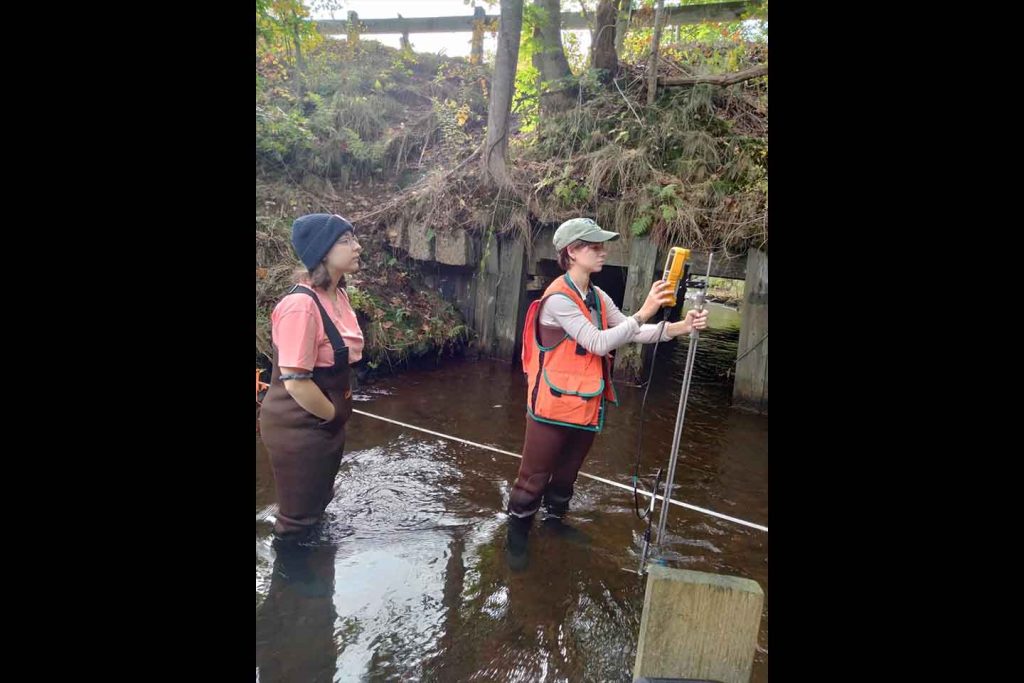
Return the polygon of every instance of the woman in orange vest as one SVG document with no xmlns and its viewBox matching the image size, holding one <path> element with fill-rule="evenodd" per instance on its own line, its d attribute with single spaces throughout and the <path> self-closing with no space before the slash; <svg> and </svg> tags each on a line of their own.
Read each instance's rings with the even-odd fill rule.
<svg viewBox="0 0 1024 683">
<path fill-rule="evenodd" d="M 564 222 L 556 231 L 553 240 L 565 275 L 556 279 L 529 309 L 523 336 L 523 366 L 527 376 L 527 424 L 521 466 L 508 503 L 508 548 L 510 565 L 518 567 L 525 565 L 528 534 L 535 514 L 543 502 L 548 518 L 560 518 L 566 514 L 579 470 L 603 424 L 607 402 L 617 404 L 610 373 L 608 353 L 628 343 L 655 343 L 659 326 L 644 324 L 672 299 L 671 285 L 661 280 L 654 283 L 641 309 L 631 316 L 625 316 L 605 293 L 590 283 L 591 274 L 601 271 L 606 257 L 606 242 L 618 239 L 618 233 L 603 230 L 592 219 L 578 218 Z M 706 328 L 707 312 L 690 310 L 684 320 L 665 324 L 661 341 Z"/>
</svg>

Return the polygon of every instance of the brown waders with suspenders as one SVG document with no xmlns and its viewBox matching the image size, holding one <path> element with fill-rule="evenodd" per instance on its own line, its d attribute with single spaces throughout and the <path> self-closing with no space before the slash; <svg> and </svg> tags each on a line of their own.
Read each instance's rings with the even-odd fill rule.
<svg viewBox="0 0 1024 683">
<path fill-rule="evenodd" d="M 335 416 L 329 421 L 323 421 L 300 406 L 285 389 L 278 363 L 278 351 L 275 345 L 271 385 L 262 404 L 260 422 L 262 439 L 267 448 L 275 479 L 279 510 L 274 532 L 280 537 L 299 535 L 315 526 L 334 495 L 333 486 L 341 462 L 345 440 L 345 425 L 352 411 L 348 350 L 339 332 L 314 292 L 297 284 L 289 293 L 303 293 L 312 297 L 320 311 L 325 331 L 334 350 L 334 365 L 330 367 L 313 367 L 312 380 L 335 406 Z"/>
</svg>

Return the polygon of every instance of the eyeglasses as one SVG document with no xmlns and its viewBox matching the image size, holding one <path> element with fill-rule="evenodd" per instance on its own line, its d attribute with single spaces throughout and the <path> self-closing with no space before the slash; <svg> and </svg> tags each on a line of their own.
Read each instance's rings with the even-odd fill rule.
<svg viewBox="0 0 1024 683">
<path fill-rule="evenodd" d="M 607 251 L 607 244 L 604 242 L 588 242 L 585 246 L 597 252 Z"/>
<path fill-rule="evenodd" d="M 346 246 L 353 246 L 354 244 L 358 244 L 358 238 L 354 234 L 350 233 L 349 234 L 337 240 L 335 244 Z"/>
</svg>

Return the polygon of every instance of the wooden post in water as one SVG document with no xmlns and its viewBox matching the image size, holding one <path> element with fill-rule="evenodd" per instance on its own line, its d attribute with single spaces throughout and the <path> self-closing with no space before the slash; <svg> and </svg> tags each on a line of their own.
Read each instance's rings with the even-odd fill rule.
<svg viewBox="0 0 1024 683">
<path fill-rule="evenodd" d="M 519 238 L 499 240 L 500 260 L 499 277 L 496 288 L 496 306 L 494 323 L 495 353 L 497 357 L 506 360 L 516 361 L 516 352 L 520 347 L 525 308 L 522 304 L 525 300 L 525 252 L 523 243 Z"/>
<path fill-rule="evenodd" d="M 764 596 L 760 585 L 750 579 L 649 565 L 647 582 L 633 678 L 677 678 L 710 680 L 722 683 L 750 683 Z"/>
<path fill-rule="evenodd" d="M 494 321 L 497 298 L 497 290 L 500 276 L 499 245 L 498 237 L 494 233 L 484 234 L 482 242 L 482 257 L 480 267 L 476 275 L 476 299 L 474 317 L 476 327 L 478 348 L 480 353 L 486 356 L 493 355 L 495 346 Z"/>
<path fill-rule="evenodd" d="M 741 316 L 740 334 L 737 351 L 737 361 L 733 397 L 733 406 L 749 409 L 767 415 L 768 409 L 768 254 L 758 249 L 749 249 L 747 257 L 746 275 Z"/>
<path fill-rule="evenodd" d="M 640 309 L 658 272 L 657 254 L 658 248 L 649 236 L 631 238 L 629 245 L 629 262 L 622 310 L 632 313 Z M 621 348 L 615 353 L 614 378 L 637 383 L 646 380 L 644 344 L 634 343 Z M 661 318 L 656 317 L 649 322 L 653 323 Z M 646 353 L 648 363 L 651 357 Z M 653 350 L 652 344 L 649 349 Z"/>
<path fill-rule="evenodd" d="M 523 243 L 518 238 L 500 239 L 492 233 L 482 245 L 484 251 L 481 266 L 476 275 L 476 301 L 474 315 L 478 337 L 478 349 L 483 355 L 513 361 L 521 338 L 521 331 L 525 309 L 525 255 Z"/>
</svg>

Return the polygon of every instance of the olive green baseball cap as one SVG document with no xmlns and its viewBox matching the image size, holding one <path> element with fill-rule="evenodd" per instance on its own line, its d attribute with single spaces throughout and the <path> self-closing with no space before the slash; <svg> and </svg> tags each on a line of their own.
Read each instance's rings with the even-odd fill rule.
<svg viewBox="0 0 1024 683">
<path fill-rule="evenodd" d="M 620 237 L 619 233 L 603 230 L 594 220 L 587 218 L 575 218 L 566 221 L 559 226 L 553 235 L 553 243 L 556 250 L 560 251 L 574 241 L 579 240 L 590 242 L 602 242 L 615 240 Z"/>
</svg>

